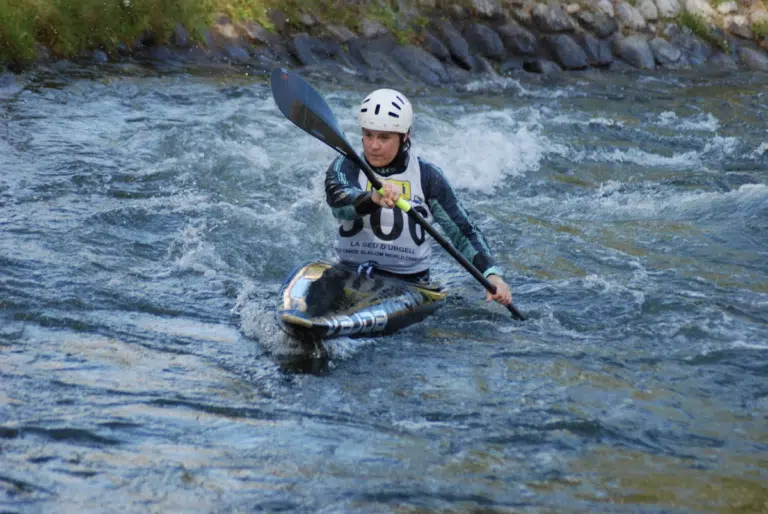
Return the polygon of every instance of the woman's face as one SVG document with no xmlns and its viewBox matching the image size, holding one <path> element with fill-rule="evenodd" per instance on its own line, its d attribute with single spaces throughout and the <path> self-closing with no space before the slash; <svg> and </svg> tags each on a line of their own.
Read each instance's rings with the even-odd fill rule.
<svg viewBox="0 0 768 514">
<path fill-rule="evenodd" d="M 365 155 L 369 163 L 375 167 L 384 167 L 390 164 L 397 154 L 400 146 L 400 134 L 395 132 L 387 132 L 363 129 L 363 146 Z"/>
</svg>

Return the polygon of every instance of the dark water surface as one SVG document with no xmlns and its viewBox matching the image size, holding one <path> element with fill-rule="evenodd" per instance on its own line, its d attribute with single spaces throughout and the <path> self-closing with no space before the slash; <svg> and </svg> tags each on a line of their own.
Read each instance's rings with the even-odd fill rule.
<svg viewBox="0 0 768 514">
<path fill-rule="evenodd" d="M 297 263 L 328 256 L 335 224 L 324 201 L 322 179 L 333 152 L 286 122 L 272 101 L 265 77 L 164 75 L 149 71 L 69 68 L 3 80 L 0 90 L 0 507 L 1 512 L 670 512 L 756 513 L 768 511 L 768 75 L 746 74 L 718 77 L 569 74 L 561 77 L 482 80 L 456 90 L 406 90 L 416 107 L 415 143 L 422 155 L 441 165 L 490 241 L 513 287 L 514 302 L 531 320 L 518 324 L 499 306 L 485 304 L 479 285 L 437 247 L 436 276 L 453 291 L 448 305 L 431 318 L 392 337 L 333 342 L 327 374 L 285 373 L 277 356 L 293 351 L 277 330 L 271 311 L 280 282 Z M 350 139 L 356 139 L 354 109 L 371 85 L 351 77 L 339 81 L 319 72 L 305 75 L 328 99 Z"/>
</svg>

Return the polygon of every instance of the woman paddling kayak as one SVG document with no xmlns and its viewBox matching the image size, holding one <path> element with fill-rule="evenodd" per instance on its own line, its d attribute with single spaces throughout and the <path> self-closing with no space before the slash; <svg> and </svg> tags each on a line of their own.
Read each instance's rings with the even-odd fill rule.
<svg viewBox="0 0 768 514">
<path fill-rule="evenodd" d="M 441 170 L 433 164 L 417 156 L 411 150 L 410 130 L 413 122 L 413 107 L 404 95 L 392 89 L 379 89 L 367 96 L 360 106 L 358 118 L 362 133 L 364 158 L 383 183 L 383 194 L 373 188 L 365 174 L 353 160 L 343 156 L 338 157 L 328 169 L 325 182 L 326 198 L 335 218 L 340 221 L 335 248 L 340 263 L 357 266 L 360 272 L 381 274 L 411 281 L 428 281 L 432 246 L 427 233 L 400 210 L 393 207 L 402 196 L 430 223 L 437 221 L 455 246 L 496 288 L 496 294 L 486 291 L 486 301 L 494 300 L 506 306 L 511 305 L 511 292 L 493 258 L 483 234 L 471 220 Z"/>
</svg>

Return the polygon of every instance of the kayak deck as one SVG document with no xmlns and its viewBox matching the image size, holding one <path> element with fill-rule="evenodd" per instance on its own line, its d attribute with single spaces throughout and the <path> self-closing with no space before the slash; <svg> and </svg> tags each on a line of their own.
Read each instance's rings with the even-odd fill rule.
<svg viewBox="0 0 768 514">
<path fill-rule="evenodd" d="M 277 309 L 278 322 L 283 330 L 300 339 L 322 339 L 340 336 L 360 336 L 390 333 L 423 320 L 443 305 L 446 295 L 440 288 L 377 275 L 370 278 L 359 274 L 351 267 L 323 262 L 312 262 L 297 268 L 286 280 L 279 295 Z"/>
</svg>

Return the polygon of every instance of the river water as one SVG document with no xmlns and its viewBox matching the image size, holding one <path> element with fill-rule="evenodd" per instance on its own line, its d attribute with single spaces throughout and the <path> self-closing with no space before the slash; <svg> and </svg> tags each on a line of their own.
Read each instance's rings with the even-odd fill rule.
<svg viewBox="0 0 768 514">
<path fill-rule="evenodd" d="M 436 246 L 434 275 L 452 291 L 448 304 L 433 317 L 393 336 L 328 343 L 329 362 L 321 374 L 290 371 L 282 357 L 294 351 L 274 323 L 273 308 L 280 283 L 296 264 L 329 256 L 335 224 L 324 201 L 323 176 L 335 153 L 285 120 L 272 101 L 266 76 L 217 73 L 159 73 L 150 69 L 61 67 L 3 79 L 0 91 L 0 510 L 4 512 L 523 512 L 527 513 L 660 512 L 752 513 L 768 510 L 768 75 L 738 73 L 729 76 L 582 74 L 485 79 L 447 90 L 405 89 L 416 107 L 415 148 L 443 168 L 506 270 L 515 304 L 530 320 L 516 323 L 499 305 L 488 305 L 475 280 Z M 328 100 L 350 140 L 357 141 L 354 108 L 373 85 L 354 77 L 307 70 L 305 76 Z"/>
</svg>

